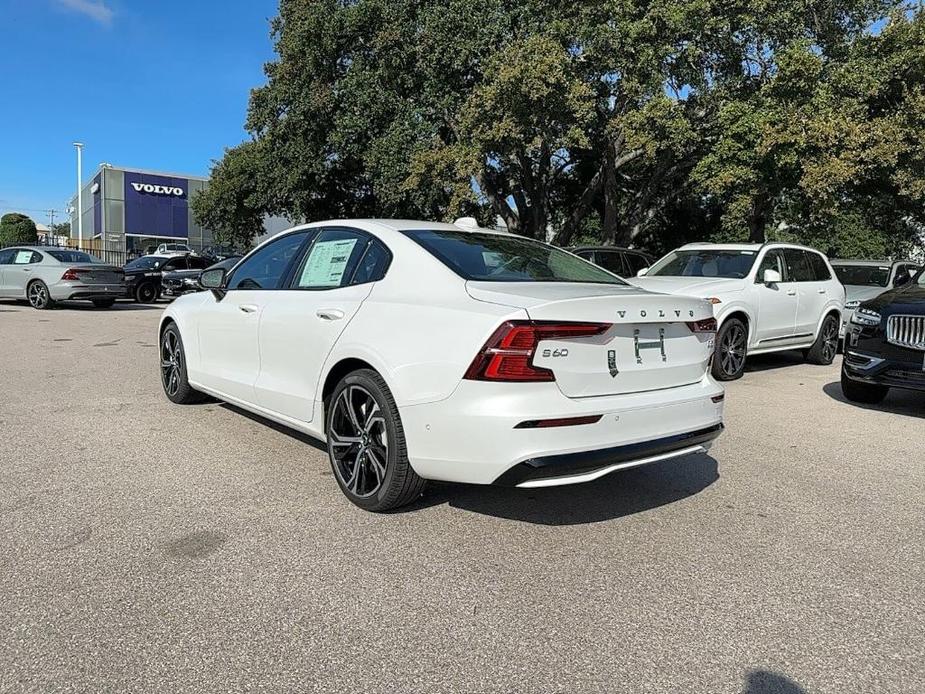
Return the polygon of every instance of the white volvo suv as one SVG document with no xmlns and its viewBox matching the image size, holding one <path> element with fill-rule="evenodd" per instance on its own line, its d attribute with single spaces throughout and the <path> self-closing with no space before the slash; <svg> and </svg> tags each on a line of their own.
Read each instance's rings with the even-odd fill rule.
<svg viewBox="0 0 925 694">
<path fill-rule="evenodd" d="M 181 296 L 163 313 L 159 336 L 162 385 L 170 401 L 189 404 L 208 394 L 325 441 L 336 480 L 347 497 L 361 508 L 379 512 L 410 502 L 422 492 L 425 479 L 530 487 L 586 482 L 619 469 L 704 451 L 722 430 L 724 391 L 708 374 L 716 327 L 710 303 L 701 299 L 651 294 L 565 251 L 526 238 L 481 229 L 460 220 L 457 225 L 404 221 L 353 220 L 315 223 L 288 230 L 263 243 L 231 269 L 207 269 L 199 280 L 209 291 Z"/>
<path fill-rule="evenodd" d="M 740 377 L 744 370 L 746 355 L 788 350 L 802 350 L 806 359 L 815 364 L 831 364 L 837 353 L 840 325 L 845 303 L 845 288 L 837 279 L 826 257 L 814 249 L 786 243 L 748 244 L 720 244 L 699 243 L 686 245 L 667 254 L 649 268 L 641 270 L 633 284 L 652 291 L 700 297 L 711 302 L 719 325 L 712 371 L 717 380 L 732 380 Z"/>
</svg>

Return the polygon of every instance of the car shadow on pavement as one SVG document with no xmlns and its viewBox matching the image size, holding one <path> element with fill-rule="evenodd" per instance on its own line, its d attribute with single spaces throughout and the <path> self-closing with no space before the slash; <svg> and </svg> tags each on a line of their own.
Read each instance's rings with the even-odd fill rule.
<svg viewBox="0 0 925 694">
<path fill-rule="evenodd" d="M 786 676 L 766 670 L 753 670 L 748 674 L 743 694 L 806 694 L 806 690 Z"/>
<path fill-rule="evenodd" d="M 806 363 L 805 359 L 800 351 L 794 350 L 789 351 L 777 352 L 768 354 L 749 356 L 746 362 L 745 369 L 745 373 L 759 372 L 782 368 L 786 368 Z"/>
<path fill-rule="evenodd" d="M 32 308 L 26 301 L 14 300 L 0 300 L 0 312 L 15 312 L 19 311 L 41 313 L 52 313 L 58 311 L 84 311 L 98 313 L 104 313 L 116 311 L 164 309 L 167 305 L 166 303 L 156 304 L 141 304 L 134 302 L 117 302 L 110 308 L 98 308 L 87 302 L 80 302 L 58 303 L 51 310 L 41 311 Z"/>
<path fill-rule="evenodd" d="M 677 460 L 670 460 L 612 473 L 600 479 L 583 484 L 530 489 L 442 483 L 431 483 L 421 500 L 396 511 L 408 513 L 445 503 L 454 508 L 495 517 L 542 525 L 577 525 L 611 520 L 646 511 L 696 495 L 719 478 L 717 461 L 708 455 L 700 454 Z"/>
<path fill-rule="evenodd" d="M 849 400 L 844 396 L 840 382 L 836 381 L 823 386 L 823 392 L 834 400 L 858 408 L 908 416 L 918 418 L 925 418 L 925 393 L 892 388 L 884 401 L 878 404 L 868 404 L 853 402 Z"/>
</svg>

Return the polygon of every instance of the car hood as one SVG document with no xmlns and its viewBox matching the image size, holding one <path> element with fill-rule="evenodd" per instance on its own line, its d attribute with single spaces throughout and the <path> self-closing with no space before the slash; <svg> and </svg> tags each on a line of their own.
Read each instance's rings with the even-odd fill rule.
<svg viewBox="0 0 925 694">
<path fill-rule="evenodd" d="M 845 285 L 846 293 L 846 302 L 855 301 L 865 301 L 874 298 L 888 290 L 884 287 L 875 287 L 863 285 Z"/>
<path fill-rule="evenodd" d="M 741 291 L 745 288 L 746 279 L 683 277 L 649 277 L 645 276 L 629 279 L 633 284 L 649 291 L 663 293 L 692 296 L 704 298 Z"/>
<path fill-rule="evenodd" d="M 911 284 L 900 288 L 885 292 L 876 297 L 862 303 L 863 307 L 888 315 L 899 313 L 925 314 L 925 286 L 917 284 Z"/>
</svg>

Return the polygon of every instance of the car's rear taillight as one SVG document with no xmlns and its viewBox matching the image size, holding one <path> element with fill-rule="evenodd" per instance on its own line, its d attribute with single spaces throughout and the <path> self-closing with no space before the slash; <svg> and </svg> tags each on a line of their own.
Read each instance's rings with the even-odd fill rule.
<svg viewBox="0 0 925 694">
<path fill-rule="evenodd" d="M 713 333 L 717 332 L 717 323 L 716 319 L 711 317 L 697 321 L 693 321 L 687 322 L 687 325 L 693 333 Z"/>
<path fill-rule="evenodd" d="M 79 273 L 84 271 L 74 268 L 70 268 L 65 271 L 61 278 L 62 280 L 73 281 L 81 279 Z"/>
<path fill-rule="evenodd" d="M 553 371 L 532 364 L 537 345 L 542 341 L 567 339 L 596 336 L 606 332 L 612 325 L 607 323 L 554 322 L 547 321 L 507 321 L 499 327 L 476 356 L 463 377 L 468 380 L 515 382 L 542 382 L 555 381 Z"/>
</svg>

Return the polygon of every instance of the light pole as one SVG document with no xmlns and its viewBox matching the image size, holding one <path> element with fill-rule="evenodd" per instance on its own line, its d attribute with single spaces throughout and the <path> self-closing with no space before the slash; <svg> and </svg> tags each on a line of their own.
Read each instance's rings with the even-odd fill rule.
<svg viewBox="0 0 925 694">
<path fill-rule="evenodd" d="M 73 145 L 76 149 L 77 155 L 77 215 L 78 237 L 78 250 L 83 244 L 82 221 L 82 153 L 83 143 L 74 141 Z"/>
</svg>

